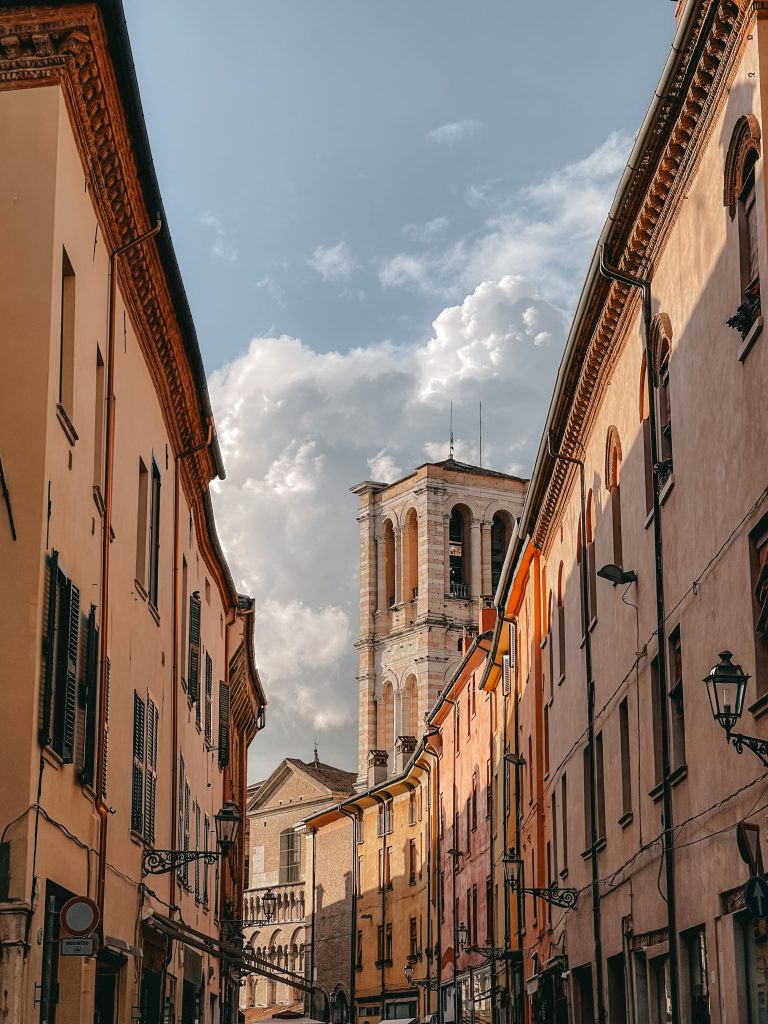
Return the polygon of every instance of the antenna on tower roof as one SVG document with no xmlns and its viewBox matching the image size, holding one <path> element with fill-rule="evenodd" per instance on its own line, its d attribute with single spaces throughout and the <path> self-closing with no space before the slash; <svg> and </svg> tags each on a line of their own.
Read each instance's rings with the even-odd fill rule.
<svg viewBox="0 0 768 1024">
<path fill-rule="evenodd" d="M 450 426 L 449 449 L 449 457 L 452 461 L 454 457 L 454 443 L 453 424 L 452 403 L 451 399 L 450 406 Z"/>
<path fill-rule="evenodd" d="M 482 403 L 480 400 L 479 407 L 479 465 L 482 469 Z"/>
<path fill-rule="evenodd" d="M 317 740 L 317 736 L 315 733 L 314 752 L 314 766 L 319 768 L 320 761 L 319 763 L 318 751 Z"/>
</svg>

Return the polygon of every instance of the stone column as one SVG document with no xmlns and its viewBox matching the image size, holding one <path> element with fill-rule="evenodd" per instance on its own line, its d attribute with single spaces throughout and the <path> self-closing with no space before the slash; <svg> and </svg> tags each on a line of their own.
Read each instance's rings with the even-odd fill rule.
<svg viewBox="0 0 768 1024">
<path fill-rule="evenodd" d="M 480 597 L 482 592 L 481 587 L 482 580 L 481 529 L 481 522 L 477 519 L 473 519 L 471 523 L 471 566 L 470 597 L 475 598 Z"/>
<path fill-rule="evenodd" d="M 483 522 L 481 526 L 482 554 L 482 592 L 483 596 L 491 596 L 492 592 L 491 549 L 491 530 L 492 524 L 489 522 Z"/>
<path fill-rule="evenodd" d="M 401 604 L 405 599 L 403 592 L 403 582 L 404 574 L 403 570 L 404 552 L 404 528 L 401 524 L 394 532 L 395 550 L 395 605 Z"/>
</svg>

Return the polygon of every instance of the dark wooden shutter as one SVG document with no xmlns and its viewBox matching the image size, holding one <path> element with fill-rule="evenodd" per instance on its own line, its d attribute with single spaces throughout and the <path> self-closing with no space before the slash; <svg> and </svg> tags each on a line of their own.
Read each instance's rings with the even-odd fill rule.
<svg viewBox="0 0 768 1024">
<path fill-rule="evenodd" d="M 85 679 L 80 692 L 80 704 L 84 711 L 84 727 L 83 760 L 81 771 L 81 782 L 85 785 L 92 785 L 95 777 L 96 731 L 98 660 L 99 649 L 98 642 L 99 633 L 96 624 L 96 608 L 92 604 L 88 617 L 86 663 Z"/>
<path fill-rule="evenodd" d="M 189 784 L 185 781 L 184 794 L 184 851 L 189 851 L 190 825 L 190 789 Z M 188 862 L 183 865 L 184 884 L 188 889 L 189 866 Z"/>
<path fill-rule="evenodd" d="M 218 748 L 218 762 L 220 767 L 225 767 L 229 765 L 230 755 L 229 750 L 230 728 L 229 722 L 230 716 L 230 689 L 227 683 L 220 681 L 219 688 L 219 725 Z"/>
<path fill-rule="evenodd" d="M 188 694 L 193 701 L 199 701 L 200 665 L 201 602 L 199 592 L 195 591 L 190 598 L 189 625 Z"/>
<path fill-rule="evenodd" d="M 74 758 L 75 729 L 77 704 L 77 679 L 80 617 L 80 592 L 76 585 L 66 578 L 63 585 L 58 632 L 54 698 L 53 747 L 65 763 L 71 763 Z"/>
<path fill-rule="evenodd" d="M 148 843 L 154 843 L 155 837 L 155 819 L 157 775 L 158 719 L 158 710 L 152 699 L 148 697 L 147 704 L 147 723 L 145 777 L 144 837 Z"/>
<path fill-rule="evenodd" d="M 49 560 L 48 584 L 47 588 L 46 629 L 43 645 L 44 661 L 44 669 L 42 682 L 40 727 L 39 740 L 42 747 L 51 744 L 53 686 L 56 657 L 56 615 L 58 572 L 58 551 L 52 550 Z"/>
<path fill-rule="evenodd" d="M 134 695 L 133 737 L 132 799 L 131 810 L 131 830 L 141 833 L 143 829 L 144 783 L 145 735 L 145 703 L 135 690 Z"/>
<path fill-rule="evenodd" d="M 104 732 L 102 742 L 101 782 L 102 788 L 102 796 L 106 799 L 108 787 L 108 762 L 109 728 L 110 692 L 110 685 L 111 663 L 107 657 L 105 679 L 105 705 Z"/>
<path fill-rule="evenodd" d="M 211 656 L 206 652 L 205 679 L 205 730 L 204 734 L 207 742 L 210 743 L 212 734 L 212 678 L 213 666 Z"/>
<path fill-rule="evenodd" d="M 181 851 L 184 847 L 184 804 L 185 782 L 185 764 L 183 754 L 180 756 L 178 782 L 178 801 L 177 814 L 178 818 L 177 831 L 177 844 L 176 849 Z M 177 876 L 180 882 L 183 882 L 184 874 L 184 870 L 183 865 L 180 865 L 177 872 Z"/>
</svg>

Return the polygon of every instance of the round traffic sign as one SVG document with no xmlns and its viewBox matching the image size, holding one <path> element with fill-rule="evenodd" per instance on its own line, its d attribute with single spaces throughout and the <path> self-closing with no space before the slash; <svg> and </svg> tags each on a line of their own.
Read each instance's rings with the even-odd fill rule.
<svg viewBox="0 0 768 1024">
<path fill-rule="evenodd" d="M 68 900 L 62 907 L 60 913 L 60 920 L 62 928 L 71 935 L 78 936 L 90 935 L 98 926 L 100 919 L 100 914 L 98 906 L 94 901 L 86 897 L 77 896 Z"/>
<path fill-rule="evenodd" d="M 748 909 L 755 917 L 763 919 L 768 917 L 768 883 L 761 876 L 754 876 L 749 879 L 745 886 L 745 902 Z"/>
</svg>

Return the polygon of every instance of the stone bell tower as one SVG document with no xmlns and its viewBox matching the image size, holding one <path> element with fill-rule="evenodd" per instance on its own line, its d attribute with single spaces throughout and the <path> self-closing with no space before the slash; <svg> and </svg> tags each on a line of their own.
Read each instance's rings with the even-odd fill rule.
<svg viewBox="0 0 768 1024">
<path fill-rule="evenodd" d="M 422 465 L 408 476 L 390 485 L 366 480 L 351 489 L 359 498 L 360 549 L 359 722 L 359 785 L 365 784 L 370 751 L 386 751 L 388 774 L 395 769 L 395 747 L 399 737 L 421 737 L 425 718 L 459 659 L 465 633 L 476 631 L 480 607 L 492 600 L 512 532 L 513 521 L 521 514 L 527 481 L 505 474 L 450 460 Z"/>
</svg>

